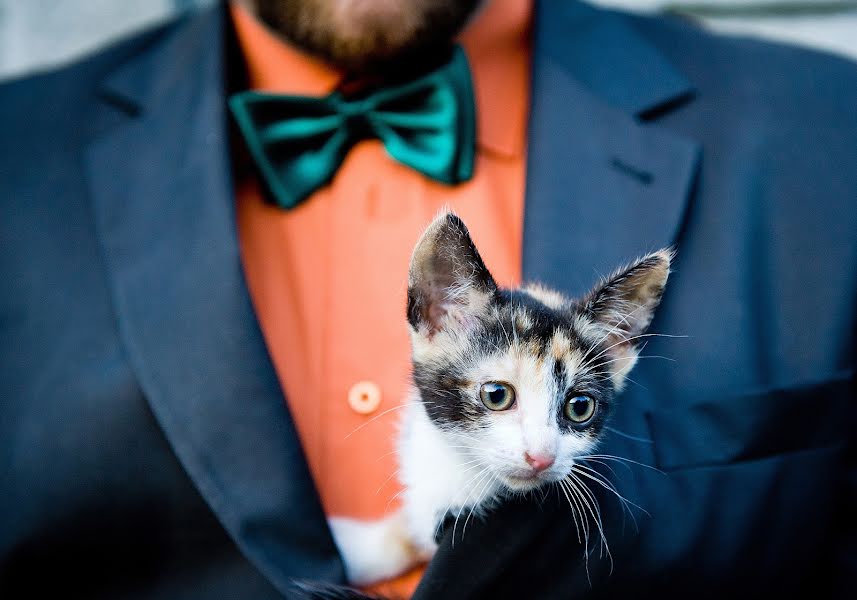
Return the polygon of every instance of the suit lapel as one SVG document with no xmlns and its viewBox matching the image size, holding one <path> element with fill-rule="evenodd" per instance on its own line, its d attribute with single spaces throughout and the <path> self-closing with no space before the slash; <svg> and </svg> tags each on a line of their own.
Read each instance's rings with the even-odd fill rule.
<svg viewBox="0 0 857 600">
<path fill-rule="evenodd" d="M 547 0 L 540 3 L 536 21 L 523 266 L 525 279 L 540 280 L 576 295 L 586 291 L 598 275 L 606 275 L 622 263 L 649 250 L 676 243 L 700 157 L 699 144 L 660 127 L 652 116 L 666 113 L 692 98 L 692 89 L 683 76 L 631 28 L 626 17 L 573 2 Z"/>
<path fill-rule="evenodd" d="M 100 94 L 110 100 L 98 109 L 115 112 L 118 105 L 126 110 L 119 124 L 90 143 L 87 156 L 95 216 L 113 286 L 118 323 L 131 362 L 154 413 L 188 474 L 243 552 L 283 592 L 292 577 L 342 580 L 342 571 L 295 432 L 254 315 L 242 273 L 233 214 L 233 194 L 224 98 L 224 16 L 220 7 L 181 22 L 108 78 Z"/>
</svg>

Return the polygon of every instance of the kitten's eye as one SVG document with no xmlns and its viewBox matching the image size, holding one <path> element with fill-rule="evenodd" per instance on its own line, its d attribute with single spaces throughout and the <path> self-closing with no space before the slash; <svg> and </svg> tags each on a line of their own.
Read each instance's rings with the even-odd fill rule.
<svg viewBox="0 0 857 600">
<path fill-rule="evenodd" d="M 510 409 L 515 401 L 515 392 L 512 386 L 503 382 L 489 382 L 482 384 L 480 390 L 480 398 L 484 405 L 489 409 L 495 411 L 500 411 Z"/>
<path fill-rule="evenodd" d="M 565 416 L 570 420 L 576 423 L 581 424 L 590 420 L 593 416 L 595 412 L 596 404 L 595 400 L 587 396 L 581 395 L 569 398 L 566 402 L 564 409 Z"/>
</svg>

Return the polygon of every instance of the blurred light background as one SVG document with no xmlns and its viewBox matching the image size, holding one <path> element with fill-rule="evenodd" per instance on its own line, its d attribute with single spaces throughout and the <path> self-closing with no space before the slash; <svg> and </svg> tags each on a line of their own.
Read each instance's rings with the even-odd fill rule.
<svg viewBox="0 0 857 600">
<path fill-rule="evenodd" d="M 216 0 L 0 0 L 0 78 L 6 78 L 69 61 L 117 38 L 171 17 L 180 12 L 211 3 Z M 713 29 L 736 34 L 759 36 L 822 49 L 857 58 L 857 0 L 591 0 L 598 4 L 642 12 L 676 12 L 700 20 Z"/>
</svg>

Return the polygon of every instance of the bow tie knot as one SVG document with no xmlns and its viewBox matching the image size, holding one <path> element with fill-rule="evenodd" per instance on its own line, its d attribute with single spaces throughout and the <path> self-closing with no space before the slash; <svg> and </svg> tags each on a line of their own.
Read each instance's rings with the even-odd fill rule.
<svg viewBox="0 0 857 600">
<path fill-rule="evenodd" d="M 455 48 L 449 61 L 437 70 L 409 82 L 382 88 L 358 97 L 347 97 L 338 91 L 322 98 L 268 95 L 250 91 L 236 94 L 230 98 L 229 105 L 271 199 L 284 208 L 292 208 L 331 180 L 350 149 L 360 140 L 378 138 L 392 158 L 440 182 L 452 185 L 466 181 L 472 177 L 475 154 L 475 111 L 471 81 L 465 57 L 460 48 Z"/>
<path fill-rule="evenodd" d="M 334 110 L 341 116 L 344 125 L 352 134 L 355 140 L 371 138 L 377 129 L 377 121 L 373 113 L 377 110 L 378 104 L 376 98 L 368 98 L 356 100 L 350 100 L 340 96 L 331 98 Z"/>
</svg>

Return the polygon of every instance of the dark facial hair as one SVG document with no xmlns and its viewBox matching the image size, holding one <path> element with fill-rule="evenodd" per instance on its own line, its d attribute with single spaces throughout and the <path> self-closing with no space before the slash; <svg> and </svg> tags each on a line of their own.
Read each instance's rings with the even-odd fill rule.
<svg viewBox="0 0 857 600">
<path fill-rule="evenodd" d="M 335 0 L 252 0 L 257 16 L 278 34 L 301 49 L 346 72 L 353 74 L 382 74 L 418 63 L 431 62 L 432 56 L 445 51 L 479 6 L 482 0 L 353 0 L 350 4 Z"/>
</svg>

